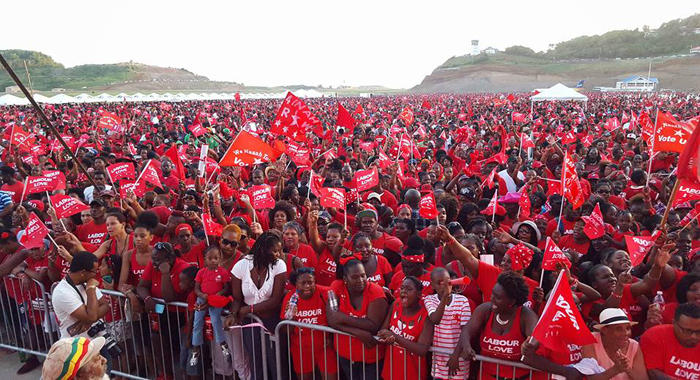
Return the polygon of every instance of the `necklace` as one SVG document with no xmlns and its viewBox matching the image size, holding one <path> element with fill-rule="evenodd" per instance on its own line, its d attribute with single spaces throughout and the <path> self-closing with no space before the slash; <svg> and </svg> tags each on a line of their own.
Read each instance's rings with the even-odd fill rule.
<svg viewBox="0 0 700 380">
<path fill-rule="evenodd" d="M 509 323 L 510 319 L 504 320 L 506 321 L 501 320 L 500 315 L 498 314 L 496 314 L 496 321 L 501 325 L 505 325 Z"/>
</svg>

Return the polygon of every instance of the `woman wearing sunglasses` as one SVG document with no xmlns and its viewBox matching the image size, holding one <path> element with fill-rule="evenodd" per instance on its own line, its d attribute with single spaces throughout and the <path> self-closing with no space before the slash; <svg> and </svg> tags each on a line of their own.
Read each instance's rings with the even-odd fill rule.
<svg viewBox="0 0 700 380">
<path fill-rule="evenodd" d="M 316 368 L 322 374 L 321 378 L 325 380 L 332 380 L 337 378 L 337 369 L 336 354 L 332 344 L 332 335 L 316 330 L 293 328 L 286 329 L 289 335 L 289 343 L 293 361 L 293 367 L 298 379 L 308 380 L 313 378 Z M 315 325 L 327 326 L 326 308 L 329 288 L 316 283 L 315 268 L 303 267 L 291 273 L 290 281 L 296 286 L 295 291 L 287 294 L 283 302 L 280 317 L 284 318 L 293 294 L 298 294 L 296 312 L 291 319 L 295 321 Z"/>
</svg>

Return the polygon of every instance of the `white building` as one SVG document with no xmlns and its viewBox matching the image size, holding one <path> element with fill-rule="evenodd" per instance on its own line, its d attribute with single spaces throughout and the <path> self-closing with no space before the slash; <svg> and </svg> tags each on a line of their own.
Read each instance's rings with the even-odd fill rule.
<svg viewBox="0 0 700 380">
<path fill-rule="evenodd" d="M 499 52 L 499 50 L 493 47 L 490 47 L 490 46 L 483 50 L 484 53 L 491 55 L 491 54 L 495 54 Z"/>
<path fill-rule="evenodd" d="M 471 54 L 473 56 L 475 56 L 480 54 L 479 44 L 479 40 L 471 40 L 471 49 L 472 47 Z"/>
<path fill-rule="evenodd" d="M 655 90 L 658 85 L 658 78 L 648 78 L 643 76 L 637 75 L 625 79 L 616 83 L 616 90 L 629 91 L 651 91 Z"/>
<path fill-rule="evenodd" d="M 700 45 L 698 46 L 692 47 L 690 50 L 690 54 L 696 55 L 700 55 Z"/>
</svg>

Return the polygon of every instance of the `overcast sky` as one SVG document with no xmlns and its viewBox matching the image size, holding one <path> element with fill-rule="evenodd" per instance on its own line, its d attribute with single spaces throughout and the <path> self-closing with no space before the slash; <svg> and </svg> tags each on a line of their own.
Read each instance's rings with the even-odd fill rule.
<svg viewBox="0 0 700 380">
<path fill-rule="evenodd" d="M 13 48 L 42 51 L 66 66 L 94 63 L 136 62 L 169 67 L 181 67 L 214 80 L 229 80 L 251 85 L 375 85 L 408 88 L 417 84 L 436 67 L 452 56 L 470 52 L 470 40 L 478 39 L 482 48 L 493 46 L 501 49 L 518 44 L 544 51 L 549 45 L 582 35 L 600 34 L 614 29 L 633 29 L 648 25 L 654 28 L 669 20 L 687 17 L 700 11 L 700 2 L 689 0 L 650 1 L 646 0 L 526 1 L 441 1 L 437 0 L 407 1 L 366 0 L 344 1 L 266 1 L 262 0 L 224 1 L 152 1 L 11 1 L 3 3 L 3 37 L 0 41 L 0 49 Z"/>
</svg>

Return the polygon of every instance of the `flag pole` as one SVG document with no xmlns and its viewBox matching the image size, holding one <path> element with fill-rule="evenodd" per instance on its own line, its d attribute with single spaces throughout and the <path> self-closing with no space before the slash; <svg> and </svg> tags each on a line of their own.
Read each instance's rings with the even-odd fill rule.
<svg viewBox="0 0 700 380">
<path fill-rule="evenodd" d="M 306 199 L 310 200 L 311 184 L 312 184 L 313 176 L 313 168 L 310 168 L 310 176 L 308 184 L 307 195 Z"/>
<path fill-rule="evenodd" d="M 29 175 L 25 178 L 23 190 L 19 203 L 21 206 L 21 204 L 24 199 L 28 182 Z"/>
<path fill-rule="evenodd" d="M 86 176 L 93 186 L 97 187 L 97 186 L 92 177 L 87 171 L 81 162 L 71 150 L 63 139 L 58 131 L 43 111 L 41 107 L 37 104 L 34 98 L 14 72 L 14 71 L 1 53 L 0 56 L 0 62 L 10 75 L 13 80 L 18 86 L 37 113 L 41 119 L 47 126 L 64 148 L 66 150 L 70 153 L 72 159 L 76 164 L 81 172 L 86 175 Z"/>
<path fill-rule="evenodd" d="M 117 188 L 113 180 L 109 171 L 108 169 L 107 172 L 110 182 L 111 183 L 113 188 L 116 194 Z M 123 210 L 123 201 L 121 197 L 119 197 L 120 201 L 120 206 Z M 47 194 L 48 196 L 48 191 Z"/>
<path fill-rule="evenodd" d="M 648 187 L 649 185 L 650 178 L 651 174 L 652 164 L 654 153 L 654 149 L 656 137 L 659 110 L 657 105 L 657 111 L 654 124 L 654 130 L 651 147 L 651 151 L 649 155 L 649 161 L 647 174 L 646 179 L 646 183 L 645 187 Z"/>
<path fill-rule="evenodd" d="M 674 185 L 671 195 L 666 206 L 666 208 L 662 219 L 660 223 L 661 228 L 665 230 L 665 225 L 674 200 L 677 194 L 681 182 L 679 178 L 677 178 Z"/>
<path fill-rule="evenodd" d="M 498 192 L 495 192 L 493 197 L 494 207 L 492 214 L 492 224 L 496 223 L 495 222 L 495 218 L 498 204 L 497 203 L 497 196 Z"/>
</svg>

